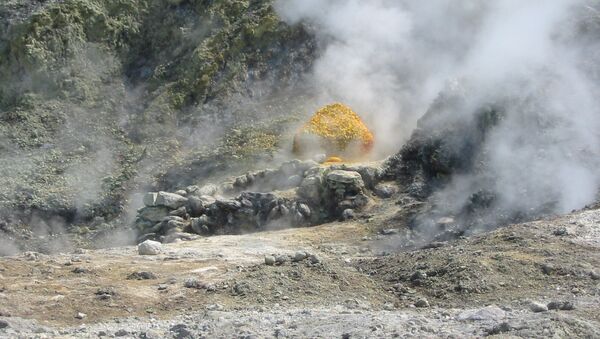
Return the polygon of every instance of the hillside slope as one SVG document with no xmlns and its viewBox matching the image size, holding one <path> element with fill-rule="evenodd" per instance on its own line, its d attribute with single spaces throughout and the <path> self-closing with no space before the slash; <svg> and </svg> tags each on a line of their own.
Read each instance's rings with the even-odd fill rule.
<svg viewBox="0 0 600 339">
<path fill-rule="evenodd" d="M 134 210 L 132 194 L 150 187 L 172 188 L 182 180 L 191 181 L 211 171 L 159 177 L 171 168 L 211 166 L 221 171 L 231 166 L 248 167 L 244 159 L 269 156 L 277 147 L 283 132 L 301 103 L 287 97 L 300 97 L 301 76 L 314 59 L 314 41 L 303 26 L 289 26 L 279 20 L 269 1 L 186 1 L 122 0 L 109 2 L 97 0 L 38 1 L 13 0 L 0 3 L 0 22 L 3 26 L 0 43 L 0 215 L 4 229 L 10 232 L 21 226 L 53 233 L 71 225 L 96 219 L 108 223 Z"/>
</svg>

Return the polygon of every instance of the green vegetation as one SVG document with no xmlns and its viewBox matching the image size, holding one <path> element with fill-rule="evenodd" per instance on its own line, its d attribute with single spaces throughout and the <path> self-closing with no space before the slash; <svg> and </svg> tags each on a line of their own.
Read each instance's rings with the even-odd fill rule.
<svg viewBox="0 0 600 339">
<path fill-rule="evenodd" d="M 314 51 L 312 39 L 301 26 L 289 27 L 278 19 L 269 1 L 233 0 L 76 0 L 54 1 L 33 5 L 26 0 L 10 0 L 0 5 L 0 17 L 7 28 L 0 36 L 0 215 L 28 218 L 36 213 L 45 217 L 59 216 L 69 222 L 84 221 L 99 217 L 111 220 L 121 215 L 127 206 L 128 194 L 135 190 L 144 190 L 146 185 L 169 185 L 198 179 L 200 172 L 178 181 L 163 180 L 175 165 L 182 166 L 220 160 L 219 169 L 241 166 L 248 160 L 277 149 L 295 104 L 293 100 L 283 105 L 263 105 L 251 98 L 253 90 L 258 87 L 268 95 L 275 88 L 293 88 L 292 75 L 310 66 Z M 266 119 L 276 115 L 282 119 Z"/>
</svg>

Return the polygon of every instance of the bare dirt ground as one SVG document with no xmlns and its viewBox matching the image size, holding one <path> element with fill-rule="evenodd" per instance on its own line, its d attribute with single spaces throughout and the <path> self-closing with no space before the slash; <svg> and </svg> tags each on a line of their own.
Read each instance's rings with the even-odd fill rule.
<svg viewBox="0 0 600 339">
<path fill-rule="evenodd" d="M 244 235 L 212 237 L 166 245 L 162 254 L 154 256 L 138 256 L 135 246 L 52 255 L 32 253 L 0 259 L 0 337 L 58 337 L 205 338 L 320 337 L 324 338 L 413 337 L 478 337 L 490 335 L 501 337 L 600 337 L 600 209 L 586 210 L 565 216 L 510 226 L 491 232 L 437 245 L 430 249 L 403 250 L 405 228 L 400 217 L 404 208 L 391 199 L 378 202 L 354 221 L 331 223 L 315 227 L 290 229 Z M 307 259 L 296 262 L 290 260 L 299 250 L 317 256 L 318 262 Z M 287 256 L 286 262 L 271 266 L 265 264 L 265 255 Z M 534 313 L 532 303 L 542 308 Z"/>
</svg>

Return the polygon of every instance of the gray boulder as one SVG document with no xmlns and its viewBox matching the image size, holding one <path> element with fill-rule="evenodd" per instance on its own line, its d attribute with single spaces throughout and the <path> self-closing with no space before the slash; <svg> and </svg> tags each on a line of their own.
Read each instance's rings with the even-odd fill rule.
<svg viewBox="0 0 600 339">
<path fill-rule="evenodd" d="M 149 240 L 147 240 L 138 245 L 138 254 L 141 255 L 157 255 L 161 253 L 162 251 L 162 245 L 160 242 Z"/>
<path fill-rule="evenodd" d="M 306 252 L 302 251 L 297 251 L 292 258 L 293 263 L 294 262 L 298 262 L 302 261 L 308 257 L 309 256 Z"/>
<path fill-rule="evenodd" d="M 175 216 L 183 218 L 186 218 L 187 214 L 187 210 L 185 206 L 183 206 L 179 208 L 170 212 L 169 215 L 171 216 Z"/>
<path fill-rule="evenodd" d="M 266 255 L 264 258 L 265 264 L 269 266 L 271 266 L 275 265 L 276 261 L 274 256 L 270 255 Z"/>
<path fill-rule="evenodd" d="M 333 170 L 341 170 L 358 172 L 361 176 L 363 181 L 367 187 L 372 189 L 380 180 L 382 176 L 383 171 L 379 165 L 369 165 L 353 166 L 349 166 L 345 164 L 341 165 L 332 167 Z"/>
<path fill-rule="evenodd" d="M 184 197 L 188 195 L 186 194 L 188 194 L 186 190 L 176 190 L 178 191 L 174 192 L 176 194 Z"/>
<path fill-rule="evenodd" d="M 156 201 L 158 194 L 159 193 L 153 192 L 149 192 L 145 194 L 143 198 L 143 202 L 145 206 L 150 207 L 156 206 Z"/>
<path fill-rule="evenodd" d="M 344 220 L 350 220 L 355 218 L 355 215 L 354 210 L 350 209 L 345 209 L 342 213 L 341 219 Z"/>
<path fill-rule="evenodd" d="M 161 206 L 155 207 L 147 207 L 143 208 L 138 211 L 138 218 L 142 220 L 148 221 L 154 223 L 162 221 L 170 212 L 168 208 Z"/>
<path fill-rule="evenodd" d="M 368 199 L 364 194 L 364 183 L 360 174 L 354 171 L 338 170 L 333 170 L 326 175 L 326 180 L 328 191 L 328 199 L 330 206 L 336 206 L 337 213 L 341 213 L 347 209 L 358 209 L 364 206 L 368 203 Z"/>
<path fill-rule="evenodd" d="M 183 230 L 187 225 L 186 221 L 180 217 L 174 216 L 169 216 L 163 220 L 163 224 L 161 230 L 165 233 L 175 229 L 179 230 Z"/>
<path fill-rule="evenodd" d="M 299 196 L 307 200 L 313 204 L 319 204 L 321 199 L 321 194 L 323 186 L 323 179 L 322 175 L 318 174 L 314 174 L 308 176 L 304 178 L 300 185 L 297 192 Z"/>
<path fill-rule="evenodd" d="M 358 172 L 353 171 L 339 170 L 334 170 L 327 174 L 327 181 L 329 185 L 336 186 L 347 186 L 360 187 L 360 188 L 364 187 L 364 183 L 361 176 Z"/>
<path fill-rule="evenodd" d="M 532 302 L 530 305 L 530 310 L 533 312 L 537 313 L 544 312 L 548 311 L 548 307 L 544 304 L 539 303 L 535 302 Z"/>
<path fill-rule="evenodd" d="M 189 195 L 198 196 L 198 197 L 203 196 L 213 196 L 218 192 L 218 188 L 216 185 L 212 184 L 208 184 L 201 187 L 195 185 L 191 186 L 188 186 L 186 189 Z"/>
<path fill-rule="evenodd" d="M 163 206 L 167 207 L 171 209 L 176 209 L 183 206 L 187 203 L 188 199 L 180 195 L 161 191 L 158 194 L 155 202 L 156 206 Z"/>
</svg>

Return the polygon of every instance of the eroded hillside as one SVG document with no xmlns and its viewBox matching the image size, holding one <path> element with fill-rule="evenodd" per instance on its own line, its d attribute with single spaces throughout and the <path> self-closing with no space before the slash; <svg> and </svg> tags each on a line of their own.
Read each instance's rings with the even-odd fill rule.
<svg viewBox="0 0 600 339">
<path fill-rule="evenodd" d="M 0 199 L 4 230 L 14 237 L 22 237 L 20 227 L 39 235 L 52 234 L 95 219 L 106 228 L 130 222 L 127 213 L 134 211 L 138 202 L 132 195 L 151 187 L 172 188 L 182 180 L 190 181 L 231 168 L 248 168 L 252 158 L 267 160 L 279 146 L 282 136 L 301 103 L 297 100 L 279 100 L 281 94 L 300 96 L 299 80 L 314 58 L 314 41 L 302 25 L 290 26 L 280 21 L 268 1 L 94 1 L 71 0 L 67 1 L 8 1 L 0 5 L 0 17 L 5 28 L 0 37 L 0 137 L 2 177 Z M 197 168 L 182 175 L 181 168 Z"/>
</svg>

